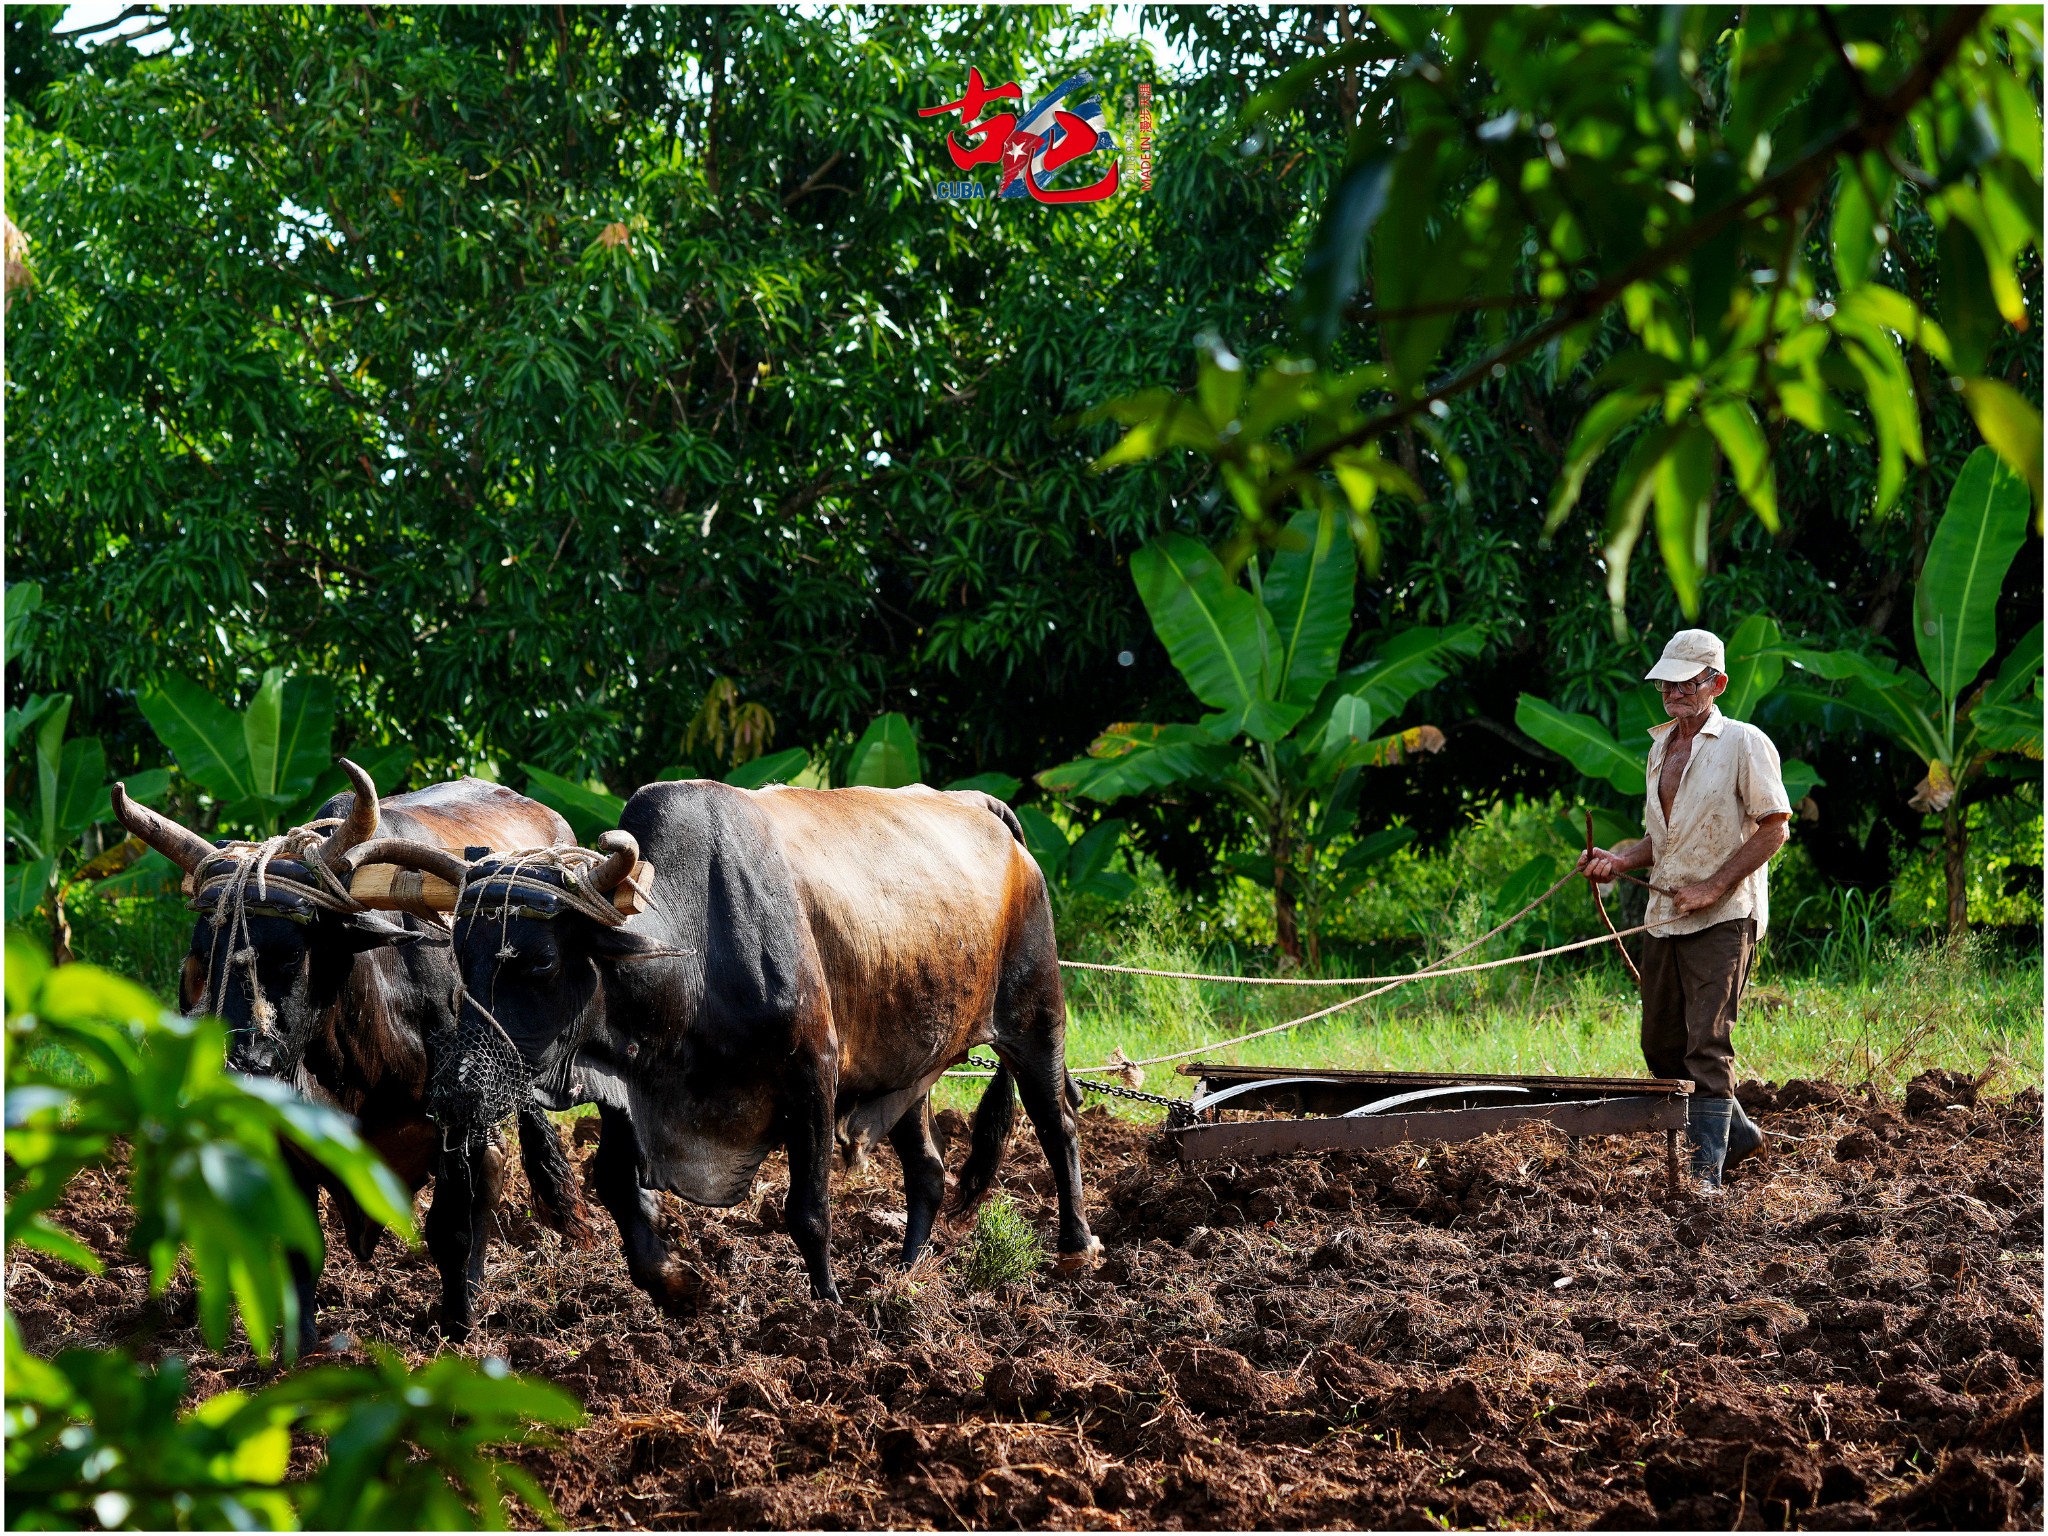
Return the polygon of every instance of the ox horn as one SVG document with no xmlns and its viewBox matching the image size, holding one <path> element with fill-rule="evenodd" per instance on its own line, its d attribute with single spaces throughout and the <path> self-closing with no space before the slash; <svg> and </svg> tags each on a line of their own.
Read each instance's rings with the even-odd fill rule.
<svg viewBox="0 0 2048 1536">
<path fill-rule="evenodd" d="M 125 790 L 125 784 L 116 782 L 111 791 L 112 807 L 119 822 L 146 844 L 169 858 L 189 875 L 217 851 L 209 842 L 182 826 L 132 799 Z"/>
<path fill-rule="evenodd" d="M 386 864 L 431 874 L 456 885 L 461 884 L 469 868 L 467 861 L 452 852 L 409 840 L 396 838 L 380 838 L 356 845 L 344 855 L 342 863 L 351 873 L 370 864 Z"/>
<path fill-rule="evenodd" d="M 355 789 L 353 802 L 341 825 L 335 828 L 321 848 L 323 857 L 331 862 L 346 854 L 350 849 L 375 837 L 380 825 L 377 787 L 366 771 L 349 759 L 341 758 L 339 764 Z"/>
<path fill-rule="evenodd" d="M 586 879 L 589 887 L 600 894 L 608 894 L 631 873 L 639 861 L 639 851 L 636 839 L 627 832 L 614 830 L 605 832 L 597 840 L 598 850 L 608 855 L 606 862 L 594 868 Z"/>
</svg>

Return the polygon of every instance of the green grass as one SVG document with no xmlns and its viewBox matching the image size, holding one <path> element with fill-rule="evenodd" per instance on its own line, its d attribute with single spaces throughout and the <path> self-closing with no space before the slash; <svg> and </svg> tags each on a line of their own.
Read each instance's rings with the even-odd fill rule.
<svg viewBox="0 0 2048 1536">
<path fill-rule="evenodd" d="M 998 1193 L 991 1195 L 981 1207 L 961 1261 L 963 1278 L 972 1290 L 992 1290 L 1005 1283 L 1026 1280 L 1034 1275 L 1046 1256 L 1035 1227 L 1008 1196 Z"/>
<path fill-rule="evenodd" d="M 2005 1091 L 2038 1079 L 2043 1050 L 2041 961 L 1998 959 L 1981 940 L 1960 949 L 1885 936 L 1856 953 L 1832 952 L 1839 974 L 1810 975 L 1776 968 L 1768 948 L 1756 967 L 1735 1034 L 1738 1076 L 1777 1080 L 1823 1077 L 1895 1091 L 1916 1072 L 1935 1066 L 1975 1073 L 1991 1069 Z M 1570 1075 L 1643 1075 L 1634 982 L 1607 948 L 1560 971 L 1557 962 L 1414 984 L 1314 1023 L 1244 1044 L 1205 1050 L 1202 1058 L 1255 1065 Z M 1067 975 L 1069 1065 L 1102 1064 L 1116 1048 L 1133 1061 L 1177 1053 L 1299 1016 L 1351 994 L 1344 989 L 1248 987 L 1069 971 Z M 1086 957 L 1160 969 L 1246 973 L 1252 968 L 1193 943 L 1186 920 L 1161 904 L 1120 929 L 1115 945 L 1093 947 Z M 1193 1084 L 1169 1063 L 1146 1068 L 1146 1090 L 1184 1097 Z M 984 1080 L 951 1079 L 940 1088 L 939 1103 L 966 1109 L 979 1097 Z M 1497 958 L 1518 950 L 1511 932 L 1467 958 Z M 1381 975 L 1415 968 L 1413 958 L 1364 967 Z M 1152 1107 L 1109 1099 L 1118 1112 L 1156 1118 Z M 1433 947 L 1436 954 L 1457 946 L 1454 934 Z"/>
</svg>

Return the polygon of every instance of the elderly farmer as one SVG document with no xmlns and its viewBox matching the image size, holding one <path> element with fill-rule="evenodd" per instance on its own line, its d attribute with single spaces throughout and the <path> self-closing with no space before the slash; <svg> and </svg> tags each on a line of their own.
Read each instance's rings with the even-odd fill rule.
<svg viewBox="0 0 2048 1536">
<path fill-rule="evenodd" d="M 1724 644 L 1709 631 L 1692 629 L 1675 634 L 1646 678 L 1657 685 L 1670 722 L 1654 728 L 1647 766 L 1646 837 L 1634 844 L 1584 854 L 1579 867 L 1590 878 L 1604 883 L 1629 870 L 1653 870 L 1642 965 L 1642 1044 L 1649 1071 L 1661 1077 L 1689 1079 L 1697 1086 L 1687 1108 L 1693 1173 L 1703 1194 L 1720 1190 L 1723 1169 L 1762 1149 L 1765 1137 L 1732 1098 L 1732 1027 L 1754 953 L 1768 923 L 1767 862 L 1787 841 L 1790 809 L 1774 744 L 1756 727 L 1724 717 L 1714 702 L 1727 686 Z"/>
</svg>

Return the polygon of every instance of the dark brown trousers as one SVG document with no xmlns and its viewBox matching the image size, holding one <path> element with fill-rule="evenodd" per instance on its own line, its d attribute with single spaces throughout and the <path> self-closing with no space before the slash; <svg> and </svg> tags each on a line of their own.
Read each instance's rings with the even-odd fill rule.
<svg viewBox="0 0 2048 1536">
<path fill-rule="evenodd" d="M 1641 1042 L 1648 1069 L 1654 1076 L 1692 1081 L 1704 1097 L 1726 1097 L 1732 1095 L 1732 1029 L 1755 951 L 1755 921 L 1747 918 L 1720 923 L 1692 933 L 1668 938 L 1645 936 L 1642 960 L 1642 1005 Z"/>
</svg>

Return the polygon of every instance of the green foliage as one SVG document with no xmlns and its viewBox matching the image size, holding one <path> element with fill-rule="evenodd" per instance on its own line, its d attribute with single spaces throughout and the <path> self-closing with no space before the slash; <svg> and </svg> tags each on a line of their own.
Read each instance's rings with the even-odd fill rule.
<svg viewBox="0 0 2048 1536">
<path fill-rule="evenodd" d="M 1128 429 L 1103 466 L 1188 447 L 1211 460 L 1249 535 L 1270 542 L 1291 503 L 1348 516 L 1368 562 L 1378 560 L 1375 494 L 1418 495 L 1378 448 L 1390 431 L 1432 431 L 1452 400 L 1543 354 L 1561 384 L 1610 328 L 1627 334 L 1594 375 L 1551 501 L 1546 534 L 1569 518 L 1595 461 L 1617 442 L 1627 444 L 1608 504 L 1603 548 L 1617 639 L 1623 635 L 1627 569 L 1652 513 L 1661 560 L 1685 615 L 1700 614 L 1722 465 L 1736 494 L 1773 533 L 1782 525 L 1772 444 L 1788 433 L 1876 439 L 1879 468 L 1871 509 L 1885 514 L 1928 453 L 1915 368 L 1949 372 L 1993 446 L 2039 485 L 2039 409 L 1981 371 L 2001 328 L 2029 325 L 2018 269 L 2041 244 L 2039 16 L 2029 11 L 1863 9 L 1814 26 L 1803 12 L 1767 8 L 1724 22 L 1708 8 L 1620 13 L 1523 8 L 1373 10 L 1361 36 L 1263 90 L 1243 115 L 1255 132 L 1287 122 L 1308 87 L 1369 57 L 1405 60 L 1368 76 L 1345 153 L 1301 262 L 1292 315 L 1312 362 L 1275 361 L 1250 387 L 1212 388 L 1205 358 L 1193 400 L 1160 389 L 1127 396 L 1102 412 Z M 1944 233 L 1940 324 L 1922 266 L 1891 256 L 1899 226 L 1928 219 Z M 1831 271 L 1804 248 L 1806 220 L 1833 201 Z M 1485 349 L 1440 361 L 1463 321 L 1484 331 Z M 1362 268 L 1370 272 L 1370 306 L 1349 303 Z M 1462 489 L 1463 465 L 1443 454 L 1451 480 Z"/>
<path fill-rule="evenodd" d="M 285 1376 L 256 1391 L 228 1390 L 188 1403 L 186 1362 L 176 1357 L 145 1367 L 120 1350 L 69 1350 L 46 1362 L 26 1348 L 10 1314 L 6 1321 L 6 1467 L 9 1526 L 171 1529 L 502 1528 L 508 1496 L 552 1522 L 552 1505 L 524 1471 L 484 1454 L 487 1446 L 534 1441 L 534 1425 L 574 1426 L 582 1413 L 559 1389 L 511 1376 L 501 1362 L 444 1357 L 417 1371 L 381 1351 L 371 1367 L 326 1366 Z M 223 1347 L 232 1307 L 262 1359 L 281 1326 L 288 1350 L 296 1339 L 296 1300 L 284 1254 L 319 1255 L 320 1231 L 281 1156 L 285 1141 L 338 1177 L 371 1217 L 415 1241 L 407 1193 L 340 1115 L 301 1100 L 280 1085 L 225 1073 L 220 1026 L 161 1012 L 145 991 L 87 965 L 53 968 L 30 942 L 12 935 L 7 946 L 6 1240 L 97 1272 L 99 1259 L 48 1217 L 73 1175 L 112 1160 L 117 1137 L 128 1142 L 134 1250 L 149 1262 L 154 1291 L 187 1259 L 207 1342 Z M 293 1434 L 312 1434 L 327 1454 L 311 1475 L 291 1476 Z"/>
<path fill-rule="evenodd" d="M 178 666 L 224 696 L 278 665 L 332 678 L 344 713 L 414 742 L 429 777 L 491 758 L 629 786 L 660 777 L 713 680 L 729 677 L 774 715 L 781 742 L 814 743 L 950 689 L 933 777 L 1037 767 L 1065 749 L 1133 608 L 1117 560 L 1162 524 L 1161 476 L 1098 485 L 1062 418 L 1128 388 L 1246 293 L 1263 242 L 1237 219 L 1237 192 L 1156 214 L 1137 196 L 1068 211 L 937 202 L 945 128 L 917 111 L 958 95 L 967 64 L 1038 93 L 1065 64 L 1086 61 L 1111 107 L 1153 68 L 1104 13 L 766 9 L 177 12 L 175 50 L 52 83 L 7 133 L 9 212 L 37 244 L 39 287 L 9 315 L 13 398 L 47 407 L 7 413 L 12 568 L 46 587 L 32 685 L 91 698 L 102 735 L 130 718 L 124 695 Z M 1131 269 L 1147 220 L 1198 236 L 1203 257 L 1162 273 Z M 1196 124 L 1172 124 L 1190 177 L 1207 157 Z M 1106 302 L 1135 323 L 1104 328 Z"/>
<path fill-rule="evenodd" d="M 1803 691 L 1797 705 L 1812 714 L 1838 708 L 1852 723 L 1892 738 L 1919 758 L 1927 769 L 1910 802 L 1915 809 L 1941 815 L 1950 844 L 1947 874 L 1951 926 L 1959 931 L 1967 919 L 1967 870 L 1961 857 L 1968 836 L 1962 801 L 1996 756 L 2019 755 L 2039 761 L 2042 754 L 2042 629 L 2038 621 L 2010 652 L 1994 678 L 1966 696 L 1997 649 L 1996 616 L 1998 593 L 2026 535 L 2029 501 L 2024 482 L 1988 448 L 1978 448 L 1963 468 L 1930 545 L 1912 605 L 1923 676 L 1863 652 L 1792 649 L 1788 656 L 1812 677 L 1839 685 L 1839 692 Z"/>
<path fill-rule="evenodd" d="M 1112 903 L 1123 901 L 1137 886 L 1132 875 L 1110 867 L 1122 841 L 1127 825 L 1122 819 L 1107 819 L 1070 837 L 1050 815 L 1036 807 L 1026 806 L 1017 811 L 1027 845 L 1057 903 L 1063 905 L 1074 896 L 1096 896 Z"/>
<path fill-rule="evenodd" d="M 1043 1263 L 1047 1254 L 1032 1222 L 1007 1195 L 995 1193 L 983 1203 L 967 1243 L 962 1263 L 963 1280 L 973 1290 L 992 1290 L 1001 1285 L 1029 1280 Z"/>
<path fill-rule="evenodd" d="M 192 1265 L 206 1338 L 217 1348 L 225 1342 L 231 1308 L 240 1314 L 253 1348 L 266 1359 L 280 1327 L 290 1349 L 297 1339 L 297 1299 L 286 1258 L 291 1251 L 317 1263 L 324 1247 L 318 1226 L 293 1184 L 277 1144 L 282 1138 L 331 1169 L 372 1218 L 412 1238 L 411 1201 L 392 1173 L 358 1140 L 345 1116 L 305 1101 L 281 1084 L 225 1071 L 225 1030 L 215 1021 L 161 1012 L 142 988 L 90 966 L 51 967 L 34 946 L 16 935 L 8 940 L 7 1238 L 95 1269 L 90 1254 L 46 1217 L 78 1170 L 106 1161 L 118 1136 L 130 1139 L 129 1186 L 139 1215 L 130 1244 L 149 1263 L 152 1289 L 161 1293 L 184 1256 Z M 48 1067 L 51 1045 L 88 1066 L 92 1081 L 81 1086 Z"/>
<path fill-rule="evenodd" d="M 847 760 L 844 781 L 847 785 L 883 788 L 897 788 L 921 782 L 923 774 L 915 733 L 908 719 L 899 714 L 887 713 L 875 718 L 856 742 Z"/>
<path fill-rule="evenodd" d="M 1545 700 L 1525 693 L 1518 700 L 1514 719 L 1517 727 L 1589 778 L 1603 781 L 1628 800 L 1639 801 L 1647 792 L 1648 743 L 1635 734 L 1619 740 L 1591 715 L 1564 711 Z M 1728 717 L 1748 722 L 1784 676 L 1785 658 L 1777 623 L 1769 615 L 1752 614 L 1725 641 L 1728 684 L 1716 705 Z M 1783 758 L 1779 767 L 1787 795 L 1795 807 L 1825 780 L 1810 765 L 1796 758 Z M 1646 684 L 1641 691 L 1644 710 L 1653 709 L 1660 722 L 1664 711 L 1650 702 L 1653 696 Z"/>
<path fill-rule="evenodd" d="M 215 799 L 224 822 L 265 833 L 309 819 L 317 806 L 349 785 L 331 754 L 336 702 L 333 684 L 319 677 L 289 676 L 274 666 L 263 675 L 247 707 L 238 714 L 188 678 L 174 672 L 164 674 L 138 696 L 137 704 L 164 746 L 174 754 L 183 773 Z M 403 745 L 358 746 L 355 759 L 384 793 L 391 792 L 411 760 L 411 749 Z"/>
<path fill-rule="evenodd" d="M 1195 725 L 1113 724 L 1093 745 L 1087 758 L 1040 773 L 1041 786 L 1106 801 L 1190 783 L 1228 793 L 1248 815 L 1257 849 L 1228 861 L 1233 871 L 1273 889 L 1278 943 L 1298 962 L 1297 910 L 1311 956 L 1323 906 L 1354 889 L 1372 863 L 1407 839 L 1396 829 L 1353 843 L 1331 869 L 1325 856 L 1354 827 L 1361 770 L 1441 748 L 1443 733 L 1430 726 L 1374 737 L 1373 729 L 1399 713 L 1414 695 L 1444 680 L 1449 662 L 1477 653 L 1477 635 L 1467 627 L 1408 630 L 1389 639 L 1369 662 L 1338 672 L 1353 604 L 1354 561 L 1335 541 L 1333 518 L 1306 510 L 1296 515 L 1266 567 L 1248 564 L 1249 590 L 1208 551 L 1181 535 L 1167 535 L 1132 558 L 1133 574 L 1155 629 L 1194 695 L 1218 710 Z"/>
<path fill-rule="evenodd" d="M 43 903 L 77 863 L 75 845 L 91 825 L 112 819 L 105 749 L 97 738 L 65 738 L 73 701 L 69 694 L 34 695 L 6 713 L 6 747 L 10 754 L 26 742 L 33 777 L 25 814 L 10 805 L 6 813 L 6 835 L 23 859 L 8 864 L 5 876 L 5 910 L 8 923 L 20 922 Z M 129 793 L 144 803 L 161 799 L 170 786 L 168 772 L 154 769 L 128 778 Z"/>
</svg>

